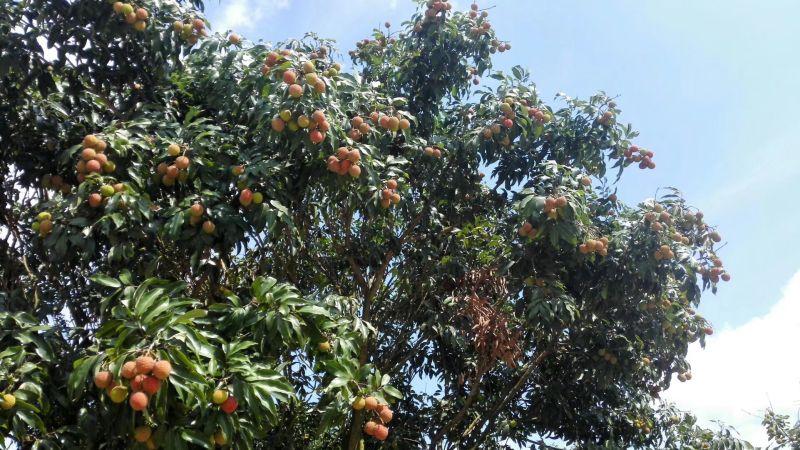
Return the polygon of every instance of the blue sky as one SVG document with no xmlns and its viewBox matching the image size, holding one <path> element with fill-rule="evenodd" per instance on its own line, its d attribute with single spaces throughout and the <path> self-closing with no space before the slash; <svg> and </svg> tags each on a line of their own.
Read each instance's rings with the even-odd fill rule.
<svg viewBox="0 0 800 450">
<path fill-rule="evenodd" d="M 719 417 L 738 426 L 746 436 L 761 441 L 752 415 L 771 403 L 791 415 L 800 407 L 800 365 L 782 347 L 800 339 L 800 275 L 800 252 L 798 248 L 800 213 L 789 194 L 797 191 L 795 178 L 800 174 L 800 140 L 795 109 L 800 102 L 800 2 L 793 0 L 685 0 L 636 2 L 617 0 L 590 2 L 584 0 L 532 1 L 498 0 L 478 3 L 482 7 L 493 6 L 489 16 L 501 39 L 512 41 L 513 50 L 495 57 L 496 69 L 506 70 L 518 64 L 530 69 L 544 99 L 551 99 L 558 92 L 585 98 L 599 90 L 618 96 L 623 113 L 619 120 L 632 123 L 641 133 L 638 143 L 655 151 L 656 170 L 630 170 L 620 183 L 620 198 L 630 203 L 652 196 L 660 186 L 680 187 L 690 202 L 705 212 L 708 223 L 716 224 L 728 244 L 720 253 L 733 278 L 716 296 L 706 295 L 701 310 L 718 328 L 705 351 L 692 350 L 696 379 L 675 389 L 674 400 L 698 410 L 701 416 Z M 375 27 L 388 20 L 396 27 L 415 10 L 411 1 L 393 0 L 227 0 L 207 4 L 207 14 L 216 32 L 232 28 L 249 40 L 276 41 L 313 31 L 336 40 L 343 55 Z M 752 389 L 739 403 L 730 404 L 731 390 Z M 468 9 L 470 1 L 456 0 L 457 9 Z M 746 388 L 751 383 L 767 388 Z"/>
</svg>

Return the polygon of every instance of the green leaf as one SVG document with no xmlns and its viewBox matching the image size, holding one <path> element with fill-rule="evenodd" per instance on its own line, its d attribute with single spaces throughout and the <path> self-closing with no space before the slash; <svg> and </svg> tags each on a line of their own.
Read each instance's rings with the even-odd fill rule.
<svg viewBox="0 0 800 450">
<path fill-rule="evenodd" d="M 73 370 L 68 379 L 67 385 L 69 397 L 75 401 L 79 399 L 82 395 L 84 388 L 87 383 L 90 372 L 99 360 L 102 355 L 95 355 L 76 360 L 73 364 Z"/>
<path fill-rule="evenodd" d="M 184 430 L 181 434 L 181 438 L 185 441 L 203 448 L 209 449 L 213 449 L 214 447 L 210 442 L 207 436 L 204 435 L 197 431 L 191 430 Z"/>
<path fill-rule="evenodd" d="M 177 324 L 184 324 L 192 322 L 196 318 L 206 317 L 209 311 L 202 309 L 196 309 L 185 313 L 176 319 L 175 322 Z"/>
<path fill-rule="evenodd" d="M 114 288 L 118 288 L 122 286 L 119 280 L 113 278 L 108 276 L 101 273 L 97 273 L 90 277 L 90 280 L 97 284 L 104 286 Z"/>
</svg>

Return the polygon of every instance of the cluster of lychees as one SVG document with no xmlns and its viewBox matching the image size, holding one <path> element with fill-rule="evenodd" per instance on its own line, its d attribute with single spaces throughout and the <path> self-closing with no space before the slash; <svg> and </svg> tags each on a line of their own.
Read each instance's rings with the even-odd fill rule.
<svg viewBox="0 0 800 450">
<path fill-rule="evenodd" d="M 384 208 L 389 208 L 393 204 L 398 204 L 401 200 L 400 196 L 396 191 L 398 185 L 397 180 L 391 179 L 387 181 L 386 186 L 381 192 L 381 206 Z"/>
<path fill-rule="evenodd" d="M 369 117 L 373 124 L 373 126 L 377 126 L 395 133 L 396 131 L 409 129 L 411 125 L 410 121 L 398 113 L 392 114 L 387 114 L 373 110 Z M 347 134 L 353 141 L 360 141 L 363 137 L 368 135 L 373 128 L 361 116 L 355 116 L 350 120 L 351 128 Z"/>
<path fill-rule="evenodd" d="M 112 162 L 105 153 L 108 144 L 103 140 L 92 134 L 85 136 L 83 143 L 83 149 L 80 154 L 80 158 L 76 164 L 77 179 L 79 183 L 84 181 L 87 175 L 91 173 L 113 173 L 116 169 L 116 165 Z"/>
<path fill-rule="evenodd" d="M 149 16 L 149 12 L 144 8 L 141 7 L 137 8 L 130 4 L 117 1 L 112 6 L 114 12 L 123 16 L 125 21 L 133 26 L 136 31 L 144 31 L 147 26 L 147 20 Z"/>
<path fill-rule="evenodd" d="M 142 355 L 135 360 L 124 363 L 120 372 L 121 380 L 118 384 L 111 372 L 106 370 L 97 372 L 94 376 L 94 382 L 97 388 L 105 390 L 114 403 L 121 403 L 128 397 L 128 393 L 132 392 L 129 399 L 129 405 L 135 411 L 144 411 L 148 406 L 150 397 L 158 392 L 162 381 L 167 380 L 172 370 L 171 362 L 164 360 L 157 361 L 147 355 Z M 127 386 L 123 380 L 128 380 Z"/>
<path fill-rule="evenodd" d="M 366 422 L 363 429 L 364 433 L 377 439 L 383 441 L 388 438 L 389 432 L 387 425 L 393 418 L 393 411 L 385 404 L 380 404 L 376 397 L 369 396 L 365 398 L 357 397 L 351 406 L 356 410 L 366 410 L 374 413 L 375 418 Z"/>
<path fill-rule="evenodd" d="M 342 176 L 348 175 L 354 178 L 360 177 L 361 171 L 361 167 L 358 165 L 361 159 L 361 155 L 358 149 L 352 149 L 343 146 L 337 149 L 336 155 L 330 155 L 327 160 L 327 166 L 328 170 Z"/>
<path fill-rule="evenodd" d="M 188 22 L 180 21 L 175 21 L 173 25 L 173 30 L 180 35 L 180 37 L 192 45 L 196 44 L 201 37 L 207 36 L 207 32 L 205 27 L 205 23 L 201 18 L 197 18 Z"/>
</svg>

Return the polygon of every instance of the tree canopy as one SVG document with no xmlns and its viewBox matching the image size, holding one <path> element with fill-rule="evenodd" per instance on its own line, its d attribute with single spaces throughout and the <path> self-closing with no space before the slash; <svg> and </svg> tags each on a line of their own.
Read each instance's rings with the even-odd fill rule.
<svg viewBox="0 0 800 450">
<path fill-rule="evenodd" d="M 349 53 L 355 70 L 344 71 L 331 42 L 314 34 L 274 44 L 248 41 L 235 34 L 210 32 L 200 1 L 138 0 L 132 4 L 94 0 L 6 2 L 0 15 L 0 170 L 0 325 L 0 430 L 19 448 L 422 448 L 535 448 L 554 438 L 577 448 L 746 448 L 728 431 L 717 433 L 697 427 L 693 417 L 657 400 L 674 379 L 691 380 L 687 349 L 714 330 L 695 310 L 703 292 L 730 278 L 717 254 L 721 236 L 674 188 L 636 204 L 624 205 L 614 192 L 627 170 L 655 169 L 654 153 L 634 141 L 638 134 L 623 119 L 615 99 L 601 93 L 584 101 L 564 96 L 545 103 L 522 65 L 506 73 L 492 69 L 492 54 L 512 49 L 492 27 L 487 10 L 454 11 L 447 1 L 420 2 L 419 12 L 398 28 L 376 29 Z"/>
</svg>

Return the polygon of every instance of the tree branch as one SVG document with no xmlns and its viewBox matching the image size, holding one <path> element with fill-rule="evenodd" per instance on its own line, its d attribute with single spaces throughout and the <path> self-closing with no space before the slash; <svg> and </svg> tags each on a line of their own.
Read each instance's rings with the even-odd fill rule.
<svg viewBox="0 0 800 450">
<path fill-rule="evenodd" d="M 480 431 L 483 427 L 487 419 L 496 417 L 499 412 L 522 388 L 532 374 L 535 368 L 538 367 L 551 352 L 550 350 L 544 350 L 535 358 L 527 362 L 523 367 L 523 372 L 520 376 L 517 381 L 501 400 L 495 403 L 488 413 L 478 416 L 462 434 L 461 439 L 462 441 L 475 431 Z M 478 448 L 479 443 L 483 442 L 491 427 L 486 427 L 478 437 L 472 449 Z"/>
</svg>

